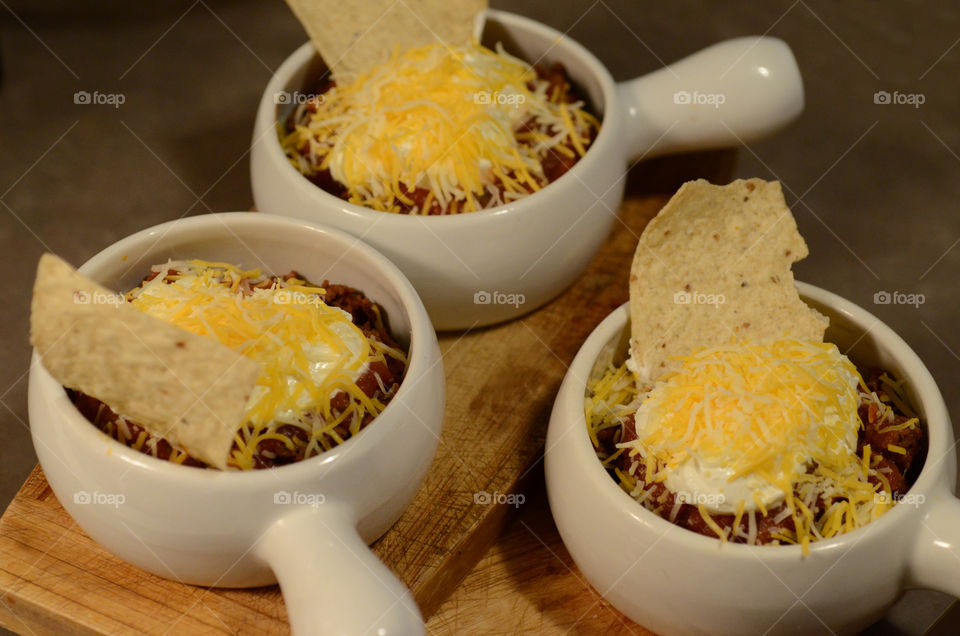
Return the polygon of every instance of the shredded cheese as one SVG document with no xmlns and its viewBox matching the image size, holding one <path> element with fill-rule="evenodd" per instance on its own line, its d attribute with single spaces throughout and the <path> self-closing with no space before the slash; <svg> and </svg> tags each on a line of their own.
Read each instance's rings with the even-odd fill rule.
<svg viewBox="0 0 960 636">
<path fill-rule="evenodd" d="M 766 500 L 756 488 L 746 499 L 731 502 L 732 526 L 723 528 L 712 516 L 718 511 L 696 500 L 697 511 L 705 524 L 722 541 L 738 539 L 752 545 L 759 542 L 758 514 L 765 518 L 774 510 L 773 523 L 792 522 L 779 527 L 766 541 L 781 544 L 799 544 L 805 554 L 813 542 L 858 528 L 879 517 L 895 503 L 879 456 L 866 444 L 857 455 L 857 436 L 862 427 L 857 408 L 861 405 L 876 406 L 889 430 L 902 430 L 920 425 L 915 418 L 894 426 L 891 408 L 869 391 L 853 364 L 831 344 L 785 339 L 766 344 L 740 343 L 699 351 L 682 358 L 680 369 L 657 380 L 652 387 L 637 388 L 625 365 L 613 366 L 589 382 L 584 404 L 588 431 L 602 462 L 615 470 L 622 487 L 652 511 L 650 493 L 658 482 L 670 488 L 669 475 L 693 458 L 701 465 L 721 465 L 728 469 L 729 481 L 747 477 L 777 486 L 783 502 Z M 615 437 L 617 452 L 606 454 L 598 440 L 610 426 L 621 426 L 634 416 L 637 438 L 625 442 Z M 625 451 L 635 458 L 629 471 L 623 472 L 612 462 Z M 889 443 L 885 450 L 906 455 L 906 448 Z M 679 512 L 675 499 L 668 516 L 675 519 Z M 642 480 L 633 479 L 634 472 L 642 465 Z M 653 407 L 646 422 L 639 411 Z"/>
<path fill-rule="evenodd" d="M 256 449 L 261 442 L 276 439 L 292 451 L 299 440 L 277 432 L 278 427 L 287 424 L 303 429 L 308 444 L 306 458 L 344 441 L 333 429 L 348 421 L 354 434 L 366 416 L 377 416 L 384 404 L 367 396 L 355 382 L 374 362 L 386 363 L 386 355 L 404 360 L 404 353 L 368 337 L 353 323 L 351 314 L 323 303 L 323 290 L 296 278 L 274 280 L 255 270 L 245 271 L 229 264 L 193 260 L 169 262 L 153 268 L 155 277 L 126 294 L 133 307 L 197 335 L 208 337 L 260 363 L 261 372 L 247 406 L 245 423 L 236 436 L 230 464 L 239 469 L 253 468 Z M 349 397 L 346 408 L 335 409 L 330 400 L 342 393 Z M 182 462 L 186 456 L 172 455 L 170 460 Z M 142 440 L 137 440 L 135 448 L 142 446 Z"/>
<path fill-rule="evenodd" d="M 446 214 L 468 212 L 500 204 L 503 196 L 485 197 L 490 186 L 497 183 L 505 195 L 523 196 L 544 186 L 543 158 L 552 149 L 569 156 L 572 148 L 581 156 L 599 123 L 579 102 L 567 104 L 557 95 L 547 95 L 548 81 L 541 79 L 530 65 L 505 53 L 500 46 L 496 52 L 474 43 L 456 48 L 437 43 L 395 54 L 389 61 L 359 76 L 353 83 L 335 86 L 298 108 L 292 132 L 281 132 L 281 143 L 290 162 L 308 177 L 324 170 L 347 189 L 349 202 L 383 211 L 428 214 L 435 199 Z M 411 196 L 418 187 L 429 191 L 419 208 Z"/>
</svg>

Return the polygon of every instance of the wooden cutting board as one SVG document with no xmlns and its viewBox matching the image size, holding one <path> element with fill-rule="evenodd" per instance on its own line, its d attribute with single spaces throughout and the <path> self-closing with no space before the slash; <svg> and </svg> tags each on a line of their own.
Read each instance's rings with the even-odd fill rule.
<svg viewBox="0 0 960 636">
<path fill-rule="evenodd" d="M 727 182 L 736 156 L 730 150 L 646 162 L 630 173 L 628 194 L 608 242 L 578 282 L 547 306 L 511 323 L 462 333 L 441 334 L 440 342 L 447 383 L 447 405 L 441 444 L 424 484 L 400 520 L 373 548 L 411 589 L 432 629 L 440 633 L 468 633 L 467 625 L 487 625 L 477 633 L 567 631 L 597 633 L 623 629 L 637 634 L 641 629 L 614 612 L 579 578 L 557 537 L 539 489 L 534 488 L 524 513 L 452 600 L 442 605 L 499 537 L 515 506 L 476 503 L 484 497 L 517 493 L 542 475 L 542 448 L 552 403 L 567 366 L 587 335 L 611 311 L 627 299 L 627 275 L 636 240 L 645 225 L 683 180 L 700 177 Z M 245 590 L 210 589 L 184 585 L 148 574 L 117 559 L 86 536 L 59 504 L 37 466 L 0 520 L 0 625 L 21 633 L 201 633 L 288 634 L 284 604 L 277 586 Z M 533 576 L 550 576 L 550 585 L 541 585 Z M 544 618 L 559 602 L 566 610 Z M 487 600 L 497 604 L 497 613 L 486 612 Z"/>
<path fill-rule="evenodd" d="M 493 546 L 427 623 L 427 632 L 434 636 L 576 636 L 619 635 L 652 636 L 651 632 L 634 623 L 614 608 L 591 587 L 577 568 L 562 542 L 549 511 L 545 490 L 541 482 L 526 490 L 527 497 L 518 514 Z"/>
</svg>

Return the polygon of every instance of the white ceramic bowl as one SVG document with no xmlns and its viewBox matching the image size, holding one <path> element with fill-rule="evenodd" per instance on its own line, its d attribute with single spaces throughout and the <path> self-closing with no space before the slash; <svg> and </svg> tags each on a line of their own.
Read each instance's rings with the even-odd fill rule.
<svg viewBox="0 0 960 636">
<path fill-rule="evenodd" d="M 802 556 L 800 546 L 754 546 L 725 544 L 676 526 L 643 508 L 619 488 L 597 460 L 587 433 L 584 415 L 585 380 L 602 351 L 615 345 L 630 319 L 627 304 L 617 309 L 592 332 L 571 365 L 553 408 L 546 444 L 545 470 L 550 506 L 562 538 L 577 565 L 594 588 L 628 617 L 659 634 L 854 633 L 879 619 L 905 587 L 924 587 L 960 596 L 960 502 L 952 495 L 956 474 L 956 452 L 949 415 L 937 385 L 919 358 L 897 334 L 863 309 L 831 293 L 804 283 L 797 284 L 804 299 L 831 319 L 826 339 L 836 343 L 860 368 L 879 365 L 906 379 L 930 436 L 927 460 L 907 498 L 879 519 L 855 531 L 810 545 L 810 556 Z"/>
<path fill-rule="evenodd" d="M 340 446 L 314 458 L 272 469 L 226 472 L 179 466 L 136 452 L 101 433 L 77 411 L 61 386 L 47 373 L 35 352 L 29 380 L 29 414 L 34 445 L 49 483 L 62 505 L 89 535 L 123 560 L 163 577 L 205 586 L 246 587 L 280 583 L 293 629 L 299 633 L 420 633 L 423 629 L 418 610 L 408 591 L 366 547 L 394 523 L 416 492 L 430 464 L 439 439 L 444 407 L 444 376 L 436 337 L 427 315 L 411 284 L 387 259 L 351 236 L 298 220 L 247 213 L 229 213 L 188 218 L 159 225 L 121 240 L 90 259 L 79 270 L 110 288 L 123 291 L 137 285 L 151 265 L 172 258 L 204 258 L 282 274 L 294 268 L 317 283 L 327 279 L 360 289 L 386 309 L 394 335 L 410 348 L 407 372 L 395 398 L 369 426 Z"/>
<path fill-rule="evenodd" d="M 561 292 L 580 275 L 608 235 L 622 199 L 628 162 L 632 159 L 685 150 L 736 145 L 770 134 L 794 119 L 803 109 L 803 91 L 799 72 L 789 47 L 780 40 L 763 37 L 741 38 L 724 42 L 644 77 L 619 84 L 590 52 L 567 36 L 532 20 L 500 11 L 488 11 L 483 41 L 490 45 L 500 40 L 509 51 L 527 60 L 548 64 L 560 61 L 602 118 L 602 128 L 588 152 L 569 172 L 539 192 L 511 204 L 467 214 L 424 217 L 376 212 L 344 201 L 324 191 L 299 174 L 282 153 L 276 130 L 278 118 L 283 119 L 285 108 L 277 108 L 277 95 L 307 90 L 305 79 L 317 76 L 317 59 L 309 42 L 298 48 L 280 67 L 266 87 L 257 113 L 251 151 L 251 180 L 255 203 L 259 211 L 315 220 L 359 236 L 392 259 L 416 286 L 437 329 L 460 329 L 507 320 L 537 308 Z"/>
</svg>

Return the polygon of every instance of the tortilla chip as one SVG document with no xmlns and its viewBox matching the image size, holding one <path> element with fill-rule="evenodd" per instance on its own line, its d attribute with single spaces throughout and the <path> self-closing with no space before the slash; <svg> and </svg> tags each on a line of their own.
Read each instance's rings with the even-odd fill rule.
<svg viewBox="0 0 960 636">
<path fill-rule="evenodd" d="M 361 2 L 344 2 L 340 0 L 287 0 L 288 4 L 309 35 L 316 49 L 327 64 L 337 82 L 348 83 L 358 75 L 389 59 L 395 50 L 403 51 L 439 41 L 457 46 L 469 43 L 473 34 L 476 16 L 487 8 L 487 0 L 365 0 Z"/>
<path fill-rule="evenodd" d="M 790 266 L 808 255 L 808 249 L 783 198 L 780 183 L 753 179 L 736 181 L 726 186 L 714 186 L 703 180 L 685 183 L 650 223 L 641 236 L 632 264 L 630 280 L 631 334 L 631 367 L 639 383 L 645 384 L 678 367 L 679 363 L 670 357 L 686 355 L 697 349 L 727 344 L 734 340 L 768 341 L 787 336 L 821 343 L 829 320 L 800 300 Z"/>
<path fill-rule="evenodd" d="M 60 384 L 101 400 L 117 412 L 206 463 L 224 469 L 236 432 L 243 423 L 247 401 L 259 374 L 259 364 L 212 340 L 190 333 L 137 310 L 119 296 L 78 273 L 68 263 L 51 254 L 41 256 L 32 298 L 30 342 L 39 351 L 43 365 Z"/>
</svg>

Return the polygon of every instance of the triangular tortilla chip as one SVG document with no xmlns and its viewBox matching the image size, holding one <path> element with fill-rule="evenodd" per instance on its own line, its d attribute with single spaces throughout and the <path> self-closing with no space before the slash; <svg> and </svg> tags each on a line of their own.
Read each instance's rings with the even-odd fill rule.
<svg viewBox="0 0 960 636">
<path fill-rule="evenodd" d="M 193 456 L 217 468 L 224 469 L 235 434 L 243 422 L 247 401 L 259 374 L 259 364 L 210 339 L 192 334 L 144 313 L 127 304 L 123 298 L 78 273 L 68 263 L 49 253 L 41 256 L 32 298 L 30 342 L 39 351 L 43 365 L 59 383 L 95 398 Z"/>
<path fill-rule="evenodd" d="M 790 266 L 808 255 L 808 249 L 783 198 L 780 183 L 753 179 L 736 181 L 726 186 L 714 186 L 703 180 L 685 183 L 644 230 L 634 256 L 630 277 L 631 335 L 631 367 L 642 386 L 677 367 L 677 363 L 669 358 L 688 354 L 696 349 L 727 344 L 734 340 L 767 341 L 786 336 L 821 342 L 828 320 L 800 300 Z"/>
<path fill-rule="evenodd" d="M 337 83 L 348 83 L 358 75 L 389 59 L 395 49 L 402 51 L 440 41 L 455 47 L 469 43 L 474 30 L 475 17 L 487 8 L 487 0 L 365 0 L 361 2 L 344 2 L 340 0 L 287 0 L 288 4 L 309 35 L 315 47 L 330 69 Z"/>
</svg>

